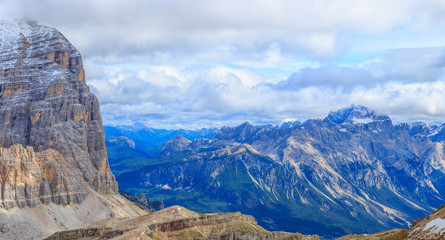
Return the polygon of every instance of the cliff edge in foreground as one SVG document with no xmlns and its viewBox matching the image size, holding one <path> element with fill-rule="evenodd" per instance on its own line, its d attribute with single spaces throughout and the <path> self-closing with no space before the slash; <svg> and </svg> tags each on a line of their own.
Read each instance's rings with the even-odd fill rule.
<svg viewBox="0 0 445 240">
<path fill-rule="evenodd" d="M 139 217 L 116 219 L 108 219 L 94 224 L 84 228 L 60 232 L 51 236 L 46 240 L 89 239 L 102 239 L 106 238 L 113 239 L 165 240 L 163 239 L 176 240 L 185 240 L 189 239 L 200 240 L 210 240 L 235 239 L 240 240 L 244 239 L 255 240 L 320 240 L 316 235 L 308 236 L 297 233 L 275 232 L 269 232 L 259 226 L 253 217 L 237 212 L 233 213 L 201 214 L 194 212 L 179 206 L 173 206 L 168 208 Z"/>
</svg>

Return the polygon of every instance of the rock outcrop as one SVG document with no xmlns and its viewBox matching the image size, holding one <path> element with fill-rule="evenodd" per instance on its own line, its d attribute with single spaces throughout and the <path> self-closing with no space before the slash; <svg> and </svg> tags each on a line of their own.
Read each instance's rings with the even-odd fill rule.
<svg viewBox="0 0 445 240">
<path fill-rule="evenodd" d="M 147 213 L 117 194 L 117 183 L 109 168 L 98 99 L 90 91 L 86 84 L 81 55 L 60 32 L 52 28 L 39 25 L 34 22 L 0 21 L 0 208 L 0 239 L 42 239 L 57 231 L 82 227 L 104 218 L 138 216 Z"/>
<path fill-rule="evenodd" d="M 420 221 L 415 221 L 416 224 L 410 229 L 410 232 L 406 240 L 438 240 L 445 239 L 445 205 L 442 205 L 439 209 L 435 211 L 424 219 Z"/>
<path fill-rule="evenodd" d="M 319 240 L 318 235 L 306 236 L 298 233 L 274 232 L 267 231 L 258 225 L 253 217 L 238 213 L 200 214 L 178 206 L 174 206 L 166 209 L 143 216 L 135 218 L 115 219 L 109 219 L 96 223 L 85 228 L 66 231 L 55 233 L 46 240 L 85 239 L 99 239 L 108 238 L 119 239 L 162 240 L 166 239 L 173 240 L 186 240 L 190 239 L 201 240 L 243 239 L 256 240 L 284 240 L 289 239 L 300 240 Z"/>
<path fill-rule="evenodd" d="M 125 136 L 120 136 L 116 137 L 111 137 L 107 139 L 108 142 L 117 144 L 122 146 L 127 147 L 134 149 L 135 149 L 135 142 L 129 138 Z"/>
<path fill-rule="evenodd" d="M 159 151 L 158 154 L 163 154 L 168 155 L 173 152 L 176 152 L 184 150 L 191 142 L 191 141 L 181 136 L 178 136 L 173 138 L 164 144 Z"/>
<path fill-rule="evenodd" d="M 100 193 L 113 193 L 117 191 L 117 184 L 108 164 L 105 141 L 98 100 L 90 91 L 85 82 L 85 75 L 80 54 L 61 33 L 55 29 L 39 25 L 34 22 L 20 22 L 0 21 L 0 177 L 1 192 L 0 201 L 0 208 L 9 209 L 15 207 L 33 207 L 40 203 L 52 202 L 60 204 L 80 203 L 88 194 L 88 187 Z"/>
</svg>

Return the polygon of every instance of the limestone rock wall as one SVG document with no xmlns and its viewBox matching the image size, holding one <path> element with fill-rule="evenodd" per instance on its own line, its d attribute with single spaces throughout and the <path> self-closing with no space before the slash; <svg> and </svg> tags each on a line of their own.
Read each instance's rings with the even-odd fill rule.
<svg viewBox="0 0 445 240">
<path fill-rule="evenodd" d="M 82 177 L 81 172 L 71 170 L 76 167 L 64 161 L 64 157 L 57 151 L 50 149 L 35 153 L 33 148 L 29 146 L 25 148 L 20 145 L 15 145 L 9 148 L 0 148 L 0 173 L 2 185 L 2 198 L 0 202 L 3 207 L 7 209 L 15 207 L 25 207 L 27 206 L 34 207 L 41 203 L 46 203 L 53 202 L 59 204 L 68 204 L 72 202 L 78 202 L 84 199 L 83 190 L 86 186 L 85 182 L 75 180 Z"/>
<path fill-rule="evenodd" d="M 98 100 L 85 83 L 85 75 L 80 54 L 62 34 L 55 29 L 39 25 L 32 22 L 18 22 L 0 21 L 0 145 L 3 153 L 0 157 L 1 176 L 0 183 L 2 188 L 0 208 L 33 206 L 39 202 L 47 202 L 66 203 L 77 202 L 88 194 L 88 186 L 101 193 L 117 192 L 117 183 L 109 168 L 105 145 L 105 141 Z M 24 164 L 30 169 L 16 172 L 17 176 L 23 177 L 26 191 L 11 192 L 10 189 L 21 189 L 22 185 L 13 186 L 13 173 L 7 171 Z M 26 184 L 25 172 L 36 175 L 36 184 Z M 55 161 L 38 161 L 43 153 L 50 154 Z M 48 174 L 41 172 L 43 167 Z"/>
</svg>

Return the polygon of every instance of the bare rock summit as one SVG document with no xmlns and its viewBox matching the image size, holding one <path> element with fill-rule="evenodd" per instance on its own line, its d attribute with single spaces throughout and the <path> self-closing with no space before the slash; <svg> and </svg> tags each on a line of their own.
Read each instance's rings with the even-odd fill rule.
<svg viewBox="0 0 445 240">
<path fill-rule="evenodd" d="M 0 199 L 0 208 L 9 209 L 15 207 L 34 206 L 40 203 L 54 202 L 60 204 L 78 203 L 86 197 L 89 187 L 100 193 L 112 193 L 117 191 L 117 184 L 108 164 L 104 135 L 98 100 L 86 84 L 81 55 L 69 41 L 56 29 L 39 25 L 34 22 L 24 22 L 0 21 L 0 169 L 2 193 Z"/>
<path fill-rule="evenodd" d="M 118 186 L 114 176 L 110 171 L 105 144 L 105 140 L 98 100 L 86 84 L 81 55 L 71 43 L 56 29 L 40 25 L 35 22 L 0 20 L 0 184 L 1 188 L 0 201 L 0 239 L 42 239 L 57 231 L 82 227 L 104 218 L 137 216 L 145 213 L 117 193 Z"/>
</svg>

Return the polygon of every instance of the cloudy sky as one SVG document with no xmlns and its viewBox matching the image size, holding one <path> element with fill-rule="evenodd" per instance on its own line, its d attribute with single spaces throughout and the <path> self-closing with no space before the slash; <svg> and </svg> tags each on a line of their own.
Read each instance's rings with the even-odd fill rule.
<svg viewBox="0 0 445 240">
<path fill-rule="evenodd" d="M 33 1 L 17 0 L 0 0 L 0 15 L 6 18 L 32 18 L 42 24 L 56 27 L 73 43 L 83 56 L 88 84 L 100 100 L 103 119 L 105 124 L 127 124 L 138 121 L 152 127 L 181 128 L 219 127 L 223 125 L 233 126 L 246 121 L 256 124 L 279 124 L 284 121 L 323 117 L 333 110 L 353 104 L 365 105 L 379 113 L 391 116 L 395 122 L 419 120 L 442 124 L 445 118 L 445 0 L 310 0 L 243 0 L 165 0 L 80 0 L 74 1 L 46 0 Z"/>
</svg>

